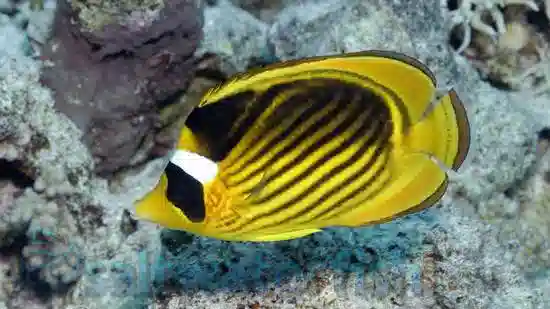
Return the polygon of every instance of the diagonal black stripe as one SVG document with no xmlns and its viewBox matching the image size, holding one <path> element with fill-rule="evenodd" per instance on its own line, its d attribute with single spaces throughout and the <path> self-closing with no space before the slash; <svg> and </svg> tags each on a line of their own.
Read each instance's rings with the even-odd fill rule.
<svg viewBox="0 0 550 309">
<path fill-rule="evenodd" d="M 267 120 L 266 126 L 258 136 L 253 141 L 258 141 L 265 137 L 268 133 L 278 125 L 281 119 L 293 116 L 292 113 L 296 112 L 292 107 L 287 105 L 299 104 L 301 102 L 312 102 L 296 119 L 289 123 L 287 127 L 284 129 L 266 145 L 256 152 L 253 157 L 250 158 L 242 164 L 245 166 L 251 164 L 258 160 L 267 154 L 277 145 L 283 141 L 302 124 L 308 119 L 326 107 L 326 100 L 320 97 L 312 101 L 311 98 L 310 93 L 301 93 L 293 96 L 284 102 L 284 112 L 277 112 L 276 119 L 272 118 Z M 233 176 L 239 173 L 239 170 L 228 174 Z"/>
<path fill-rule="evenodd" d="M 368 163 L 359 171 L 352 177 L 354 182 L 361 175 L 371 169 L 375 162 L 382 156 L 384 161 L 378 168 L 374 174 L 360 186 L 336 202 L 334 204 L 334 208 L 329 208 L 325 211 L 316 215 L 306 222 L 311 222 L 318 219 L 334 210 L 343 205 L 349 200 L 361 193 L 365 188 L 371 185 L 374 181 L 378 179 L 387 166 L 389 156 L 383 154 L 383 152 L 388 150 L 389 144 L 385 147 L 382 145 L 377 148 L 376 152 Z M 350 207 L 349 205 L 340 209 L 339 211 L 326 218 L 326 220 L 330 219 L 342 213 L 351 209 L 360 204 L 356 203 Z M 369 199 L 370 197 L 373 195 L 369 195 Z"/>
<path fill-rule="evenodd" d="M 258 175 L 265 170 L 265 167 L 274 164 L 279 158 L 292 151 L 297 147 L 306 139 L 311 136 L 318 131 L 335 117 L 338 113 L 345 112 L 344 110 L 349 102 L 340 99 L 337 103 L 337 107 L 322 117 L 312 125 L 302 132 L 289 144 L 279 151 L 277 156 L 274 156 L 268 160 L 260 167 L 259 167 L 244 178 L 239 181 L 235 183 L 231 183 L 231 185 L 239 185 L 249 180 Z M 238 174 L 238 172 L 233 173 L 235 174 L 230 174 L 230 176 Z"/>
<path fill-rule="evenodd" d="M 267 183 L 271 179 L 275 179 L 282 176 L 286 172 L 294 168 L 298 165 L 303 164 L 311 154 L 347 131 L 361 115 L 360 109 L 363 107 L 359 104 L 355 104 L 350 111 L 344 111 L 342 112 L 347 113 L 346 118 L 333 130 L 320 137 L 317 142 L 312 144 L 292 160 L 268 176 Z M 311 174 L 311 172 L 325 164 L 330 158 L 344 150 L 344 146 L 340 145 L 313 163 L 301 173 L 273 192 L 258 200 L 257 203 L 263 203 L 268 201 L 289 189 Z M 318 129 L 315 131 L 321 130 L 325 123 L 316 123 L 319 124 L 312 127 Z"/>
<path fill-rule="evenodd" d="M 244 135 L 252 126 L 262 113 L 272 104 L 274 99 L 283 92 L 293 87 L 293 84 L 280 84 L 272 87 L 263 94 L 249 104 L 246 110 L 245 115 L 239 123 L 235 123 L 235 125 L 232 129 L 233 132 L 227 140 L 227 149 L 233 149 Z"/>
<path fill-rule="evenodd" d="M 379 188 L 360 201 L 343 207 L 338 207 L 344 205 L 348 201 L 359 194 L 363 191 L 358 189 L 351 193 L 336 204 L 335 203 L 336 207 L 325 212 L 317 214 L 312 220 L 319 219 L 325 215 L 329 215 L 323 220 L 329 220 L 342 214 L 347 212 L 369 200 L 376 194 L 380 192 L 388 181 L 389 180 L 385 180 L 383 185 Z M 369 186 L 375 180 L 379 179 L 380 175 L 383 173 L 388 161 L 388 157 L 384 155 L 384 161 L 374 175 L 365 182 L 361 187 L 365 188 Z M 337 210 L 336 213 L 332 211 Z"/>
<path fill-rule="evenodd" d="M 349 164 L 349 162 L 357 161 L 365 152 L 368 148 L 373 146 L 377 141 L 379 144 L 368 163 L 338 186 L 325 194 L 318 200 L 307 207 L 299 213 L 280 222 L 270 224 L 266 226 L 258 227 L 256 229 L 271 227 L 291 221 L 305 214 L 333 195 L 346 185 L 356 180 L 363 174 L 369 170 L 383 152 L 389 141 L 392 131 L 390 120 L 389 109 L 383 104 L 382 98 L 369 96 L 368 101 L 373 107 L 383 107 L 383 109 L 371 110 L 368 112 L 378 112 L 377 117 L 368 117 L 368 120 L 374 119 L 372 123 L 367 121 L 364 122 L 362 127 L 358 129 L 352 137 L 348 139 L 342 149 L 349 147 L 348 142 L 356 142 L 358 137 L 364 137 L 367 130 L 371 131 L 359 151 L 358 151 L 345 162 L 336 167 L 332 172 L 326 174 L 309 188 L 290 201 L 266 213 L 251 219 L 247 224 L 253 223 L 262 218 L 265 218 L 276 214 L 299 202 L 314 190 L 323 182 L 344 170 Z M 361 186 L 356 190 L 339 200 L 341 202 L 351 198 L 365 188 Z M 378 172 L 370 178 L 366 185 L 375 180 L 384 167 L 384 165 L 380 167 Z M 278 190 L 272 195 L 280 194 L 286 189 Z M 327 157 L 335 156 L 332 153 Z M 305 175 L 309 174 L 309 169 Z M 259 204 L 264 201 L 258 201 Z M 331 210 L 330 206 L 327 211 Z"/>
<path fill-rule="evenodd" d="M 294 215 L 279 222 L 270 224 L 260 228 L 266 228 L 281 224 L 285 224 L 305 215 L 314 209 L 319 205 L 330 198 L 350 183 L 354 181 L 371 168 L 384 146 L 376 148 L 377 150 L 366 165 L 360 170 L 324 194 L 314 202 L 309 205 Z M 345 162 L 336 167 L 331 173 L 325 175 L 314 184 L 313 183 L 312 188 L 317 188 L 322 183 L 342 172 L 345 168 L 349 166 L 349 162 L 357 161 L 375 142 L 379 141 L 381 130 L 385 125 L 377 121 L 378 126 L 372 127 L 374 126 L 367 127 L 371 132 L 370 137 L 365 141 L 357 152 Z M 351 198 L 353 195 L 357 194 L 356 191 L 360 191 L 365 187 L 360 185 L 361 190 L 356 190 L 339 201 Z M 300 201 L 296 198 L 289 202 L 287 206 L 298 202 Z M 377 176 L 377 172 L 370 181 L 371 183 Z M 329 206 L 326 211 L 327 212 L 334 208 Z M 303 199 L 307 194 L 299 198 Z M 379 169 L 382 170 L 383 166 Z"/>
<path fill-rule="evenodd" d="M 325 218 L 325 220 L 329 220 L 355 208 L 360 206 L 371 199 L 385 189 L 385 188 L 387 184 L 391 179 L 391 175 L 390 178 L 385 179 L 380 187 L 375 190 L 371 192 L 363 199 L 362 200 L 346 206 L 340 209 L 340 211 L 336 212 Z M 376 178 L 379 178 L 384 170 L 383 168 L 382 168 L 378 170 L 376 174 Z M 386 165 L 389 160 L 389 156 L 385 156 L 384 158 L 384 162 L 382 165 Z M 328 211 L 327 214 L 329 213 Z"/>
<path fill-rule="evenodd" d="M 336 176 L 346 169 L 351 164 L 349 163 L 359 159 L 376 140 L 375 136 L 366 140 L 358 151 L 353 154 L 349 159 L 341 163 L 331 170 L 331 172 L 326 174 L 297 196 L 278 207 L 271 212 L 261 216 L 264 217 L 275 215 L 291 206 L 296 204 L 318 189 L 322 183 L 327 181 L 331 178 Z M 328 199 L 333 195 L 340 191 L 343 187 L 349 184 L 353 180 L 349 178 L 334 187 L 314 202 L 306 206 L 299 212 L 281 221 L 269 224 L 260 228 L 267 228 L 281 224 L 285 224 L 290 222 L 305 215 L 309 212 L 314 209 L 324 201 Z M 364 125 L 355 133 L 356 134 L 339 147 L 348 148 L 355 140 L 365 134 L 367 130 L 371 129 L 372 127 L 368 125 Z"/>
</svg>

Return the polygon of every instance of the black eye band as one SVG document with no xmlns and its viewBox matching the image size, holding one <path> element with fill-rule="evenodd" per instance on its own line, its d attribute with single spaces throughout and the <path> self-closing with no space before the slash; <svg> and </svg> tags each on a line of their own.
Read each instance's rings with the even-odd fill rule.
<svg viewBox="0 0 550 309">
<path fill-rule="evenodd" d="M 169 162 L 165 170 L 168 185 L 166 192 L 166 196 L 171 203 L 181 210 L 190 221 L 197 223 L 204 221 L 206 215 L 203 194 L 203 187 L 201 183 L 172 162 Z"/>
</svg>

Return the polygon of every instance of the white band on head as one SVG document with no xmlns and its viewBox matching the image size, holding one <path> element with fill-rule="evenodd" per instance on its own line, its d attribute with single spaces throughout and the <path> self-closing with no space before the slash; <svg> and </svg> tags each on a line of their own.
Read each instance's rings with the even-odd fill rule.
<svg viewBox="0 0 550 309">
<path fill-rule="evenodd" d="M 194 178 L 203 184 L 207 183 L 213 180 L 216 176 L 218 172 L 218 167 L 216 163 L 209 159 L 205 157 L 195 153 L 183 150 L 176 150 L 172 157 L 169 162 L 171 162 L 179 167 Z"/>
</svg>

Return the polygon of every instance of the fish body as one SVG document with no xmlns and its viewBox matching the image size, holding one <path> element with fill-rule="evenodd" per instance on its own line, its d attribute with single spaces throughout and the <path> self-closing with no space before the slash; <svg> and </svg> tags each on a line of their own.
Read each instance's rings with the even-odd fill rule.
<svg viewBox="0 0 550 309">
<path fill-rule="evenodd" d="M 448 181 L 446 171 L 441 165 L 457 171 L 467 155 L 470 143 L 470 130 L 465 108 L 454 90 L 438 90 L 434 76 L 426 66 L 411 57 L 388 51 L 366 51 L 341 55 L 309 58 L 284 62 L 242 73 L 209 91 L 187 119 L 174 156 L 168 164 L 157 186 L 138 203 L 136 213 L 142 218 L 172 229 L 179 229 L 205 236 L 234 241 L 276 241 L 302 237 L 332 226 L 356 227 L 385 222 L 426 208 L 436 203 L 445 193 Z M 201 178 L 197 169 L 201 162 L 209 162 L 207 177 Z"/>
</svg>

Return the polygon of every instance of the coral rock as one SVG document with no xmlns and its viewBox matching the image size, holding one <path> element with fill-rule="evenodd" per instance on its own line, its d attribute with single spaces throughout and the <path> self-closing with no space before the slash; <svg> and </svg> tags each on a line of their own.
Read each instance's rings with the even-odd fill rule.
<svg viewBox="0 0 550 309">
<path fill-rule="evenodd" d="M 85 133 L 83 139 L 90 149 L 95 159 L 96 171 L 102 175 L 108 175 L 121 169 L 144 161 L 154 155 L 164 155 L 156 150 L 155 138 L 159 112 L 162 107 L 186 90 L 194 74 L 195 66 L 193 55 L 202 37 L 202 15 L 193 0 L 167 0 L 155 19 L 150 24 L 140 23 L 135 27 L 113 23 L 104 25 L 100 30 L 87 30 L 75 9 L 62 1 L 54 24 L 53 37 L 44 50 L 43 57 L 53 64 L 44 69 L 42 83 L 54 90 L 57 109 L 67 115 Z M 166 139 L 173 141 L 174 137 Z"/>
</svg>

